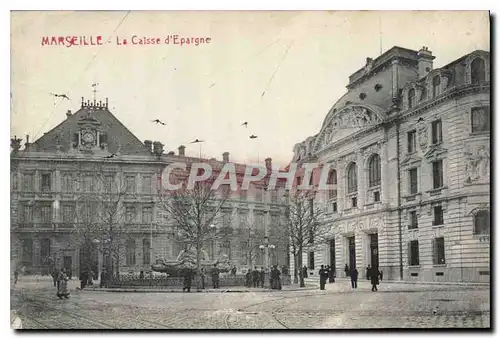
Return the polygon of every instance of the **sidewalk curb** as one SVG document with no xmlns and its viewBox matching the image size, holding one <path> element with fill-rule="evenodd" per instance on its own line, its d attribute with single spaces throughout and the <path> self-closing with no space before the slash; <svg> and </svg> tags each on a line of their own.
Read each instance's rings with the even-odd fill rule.
<svg viewBox="0 0 500 339">
<path fill-rule="evenodd" d="M 383 283 L 406 284 L 411 284 L 418 285 L 416 284 L 425 285 L 438 285 L 461 286 L 483 286 L 485 287 L 490 286 L 490 283 L 472 282 L 438 282 L 416 281 L 408 281 L 388 280 L 384 280 L 380 282 Z M 350 282 L 350 279 L 344 278 L 336 278 L 336 282 L 342 281 L 343 282 Z M 307 279 L 317 281 L 319 284 L 319 278 L 305 278 Z M 370 281 L 365 279 L 361 280 L 358 279 L 358 283 L 365 281 L 369 283 Z"/>
</svg>

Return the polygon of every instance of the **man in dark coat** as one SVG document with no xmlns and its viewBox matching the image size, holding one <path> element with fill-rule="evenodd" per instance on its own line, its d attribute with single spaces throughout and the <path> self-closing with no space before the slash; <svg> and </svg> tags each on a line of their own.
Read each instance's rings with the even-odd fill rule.
<svg viewBox="0 0 500 339">
<path fill-rule="evenodd" d="M 253 271 L 252 272 L 252 276 L 253 286 L 254 288 L 258 287 L 260 278 L 260 275 L 258 270 L 256 266 L 255 266 Z"/>
<path fill-rule="evenodd" d="M 355 267 L 354 268 L 351 272 L 351 284 L 352 288 L 357 288 L 358 271 Z"/>
<path fill-rule="evenodd" d="M 349 267 L 346 263 L 344 269 L 346 276 L 347 277 L 348 277 L 350 272 L 349 273 L 350 269 L 349 271 Z"/>
<path fill-rule="evenodd" d="M 328 274 L 324 267 L 324 265 L 321 265 L 321 267 L 319 271 L 320 285 L 320 290 L 325 290 L 326 278 Z"/>
<path fill-rule="evenodd" d="M 261 288 L 264 288 L 265 274 L 264 268 L 262 267 L 261 266 L 261 271 L 259 273 L 260 282 Z"/>
<path fill-rule="evenodd" d="M 190 292 L 192 277 L 192 273 L 191 269 L 185 269 L 184 276 L 183 293 L 186 289 L 189 293 Z"/>
<path fill-rule="evenodd" d="M 85 270 L 83 270 L 80 274 L 80 288 L 83 290 L 86 286 L 88 282 L 88 272 Z"/>
<path fill-rule="evenodd" d="M 303 277 L 306 278 L 308 277 L 307 267 L 304 265 L 303 270 Z"/>
<path fill-rule="evenodd" d="M 370 271 L 370 276 L 372 287 L 372 291 L 378 291 L 377 285 L 379 284 L 379 274 L 380 274 L 377 267 L 373 267 Z"/>
<path fill-rule="evenodd" d="M 219 288 L 219 276 L 220 272 L 218 268 L 217 269 L 217 264 L 214 264 L 214 268 L 212 270 L 212 277 L 213 287 L 214 289 Z"/>
<path fill-rule="evenodd" d="M 232 276 L 236 275 L 236 271 L 237 272 L 236 266 L 232 266 L 234 267 L 231 269 L 231 275 L 234 275 Z"/>
<path fill-rule="evenodd" d="M 248 270 L 246 274 L 245 275 L 246 281 L 246 285 L 247 287 L 251 287 L 252 285 L 252 279 L 251 270 Z"/>
<path fill-rule="evenodd" d="M 369 280 L 370 280 L 370 275 L 371 267 L 369 264 L 366 269 L 366 279 Z"/>
<path fill-rule="evenodd" d="M 204 268 L 201 268 L 200 274 L 201 284 L 201 288 L 204 289 L 205 289 L 205 273 Z"/>
<path fill-rule="evenodd" d="M 335 281 L 335 269 L 333 267 L 329 266 L 327 267 L 329 268 L 328 273 L 329 283 L 334 283 Z"/>
</svg>

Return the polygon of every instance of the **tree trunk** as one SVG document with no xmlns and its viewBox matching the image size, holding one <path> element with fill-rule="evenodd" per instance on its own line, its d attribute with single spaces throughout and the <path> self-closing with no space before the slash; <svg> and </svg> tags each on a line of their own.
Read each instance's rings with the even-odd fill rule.
<svg viewBox="0 0 500 339">
<path fill-rule="evenodd" d="M 297 284 L 298 282 L 298 277 L 300 271 L 301 273 L 301 269 L 302 268 L 298 267 L 298 264 L 297 255 L 294 255 L 294 284 Z"/>
<path fill-rule="evenodd" d="M 302 249 L 300 248 L 298 252 L 298 265 L 300 268 L 299 276 L 300 278 L 300 287 L 305 287 L 304 276 L 302 270 Z"/>
<path fill-rule="evenodd" d="M 196 249 L 196 275 L 195 280 L 196 278 L 197 291 L 200 292 L 202 291 L 201 280 L 201 270 L 200 266 L 201 256 L 201 247 L 199 239 L 197 240 Z"/>
</svg>

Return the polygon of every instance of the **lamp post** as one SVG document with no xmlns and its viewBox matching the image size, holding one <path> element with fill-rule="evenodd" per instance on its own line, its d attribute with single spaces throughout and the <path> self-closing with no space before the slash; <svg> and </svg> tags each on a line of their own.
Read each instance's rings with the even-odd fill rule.
<svg viewBox="0 0 500 339">
<path fill-rule="evenodd" d="M 264 252 L 264 254 L 265 264 L 266 268 L 270 266 L 269 259 L 269 249 L 275 249 L 275 245 L 269 244 L 269 239 L 266 235 L 264 239 L 264 244 L 261 244 L 259 247 L 262 252 Z"/>
</svg>

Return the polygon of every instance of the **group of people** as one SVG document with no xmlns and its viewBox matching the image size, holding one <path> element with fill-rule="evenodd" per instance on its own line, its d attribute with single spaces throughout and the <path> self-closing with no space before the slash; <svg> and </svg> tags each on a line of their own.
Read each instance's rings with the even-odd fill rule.
<svg viewBox="0 0 500 339">
<path fill-rule="evenodd" d="M 192 283 L 193 275 L 194 271 L 190 269 L 186 269 L 183 275 L 184 276 L 183 285 L 183 292 L 188 291 L 186 292 L 190 292 Z M 214 264 L 214 266 L 212 270 L 211 269 L 211 273 L 213 288 L 216 289 L 221 288 L 219 287 L 220 279 L 220 270 L 218 269 L 216 264 Z M 201 284 L 201 288 L 205 290 L 205 272 L 204 268 L 202 268 L 200 274 Z"/>
<path fill-rule="evenodd" d="M 55 278 L 54 278 L 55 274 L 52 275 L 54 279 L 54 285 L 56 288 L 57 286 L 57 291 L 56 296 L 60 299 L 64 299 L 62 298 L 68 299 L 70 294 L 68 286 L 69 275 L 67 273 L 65 268 L 62 268 L 57 274 Z"/>
<path fill-rule="evenodd" d="M 366 269 L 366 278 L 371 281 L 372 291 L 378 291 L 377 285 L 382 281 L 383 277 L 383 272 L 379 271 L 377 267 L 372 267 L 369 265 Z M 320 289 L 325 290 L 326 281 L 335 282 L 335 270 L 328 265 L 328 266 L 321 265 L 319 272 L 320 284 Z M 346 274 L 346 277 L 350 277 L 351 282 L 351 286 L 353 289 L 357 289 L 358 283 L 357 285 L 359 272 L 355 266 L 351 270 L 346 263 L 344 270 Z M 307 277 L 307 269 L 304 265 L 303 272 L 304 276 Z"/>
<path fill-rule="evenodd" d="M 264 288 L 266 271 L 263 266 L 259 271 L 256 266 L 253 270 L 248 270 L 245 276 L 246 280 L 245 287 L 259 287 Z M 270 269 L 270 285 L 271 289 L 281 290 L 282 288 L 281 276 L 282 272 L 279 270 L 277 264 Z M 286 268 L 284 265 L 283 272 L 285 272 Z"/>
</svg>

